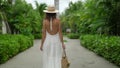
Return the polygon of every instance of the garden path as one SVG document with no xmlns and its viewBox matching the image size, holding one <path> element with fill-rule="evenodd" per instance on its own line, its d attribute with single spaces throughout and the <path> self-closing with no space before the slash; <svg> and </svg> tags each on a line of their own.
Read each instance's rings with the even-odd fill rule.
<svg viewBox="0 0 120 68">
<path fill-rule="evenodd" d="M 88 50 L 80 45 L 80 43 L 79 39 L 69 39 L 65 37 L 63 38 L 68 41 L 64 44 L 66 44 L 66 49 L 69 61 L 71 62 L 70 68 L 120 68 L 115 65 L 111 63 L 104 59 L 105 58 L 100 57 L 91 51 Z M 22 52 L 11 59 L 5 63 L 0 65 L 0 68 L 42 68 L 42 57 L 41 59 L 42 54 L 41 56 L 42 52 L 39 50 L 40 42 L 42 40 L 34 40 L 34 46 L 30 48 L 23 52 Z"/>
</svg>

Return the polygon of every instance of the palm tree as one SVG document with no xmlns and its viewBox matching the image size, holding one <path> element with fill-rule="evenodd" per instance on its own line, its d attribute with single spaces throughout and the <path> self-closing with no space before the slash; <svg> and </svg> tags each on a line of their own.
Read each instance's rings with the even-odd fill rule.
<svg viewBox="0 0 120 68">
<path fill-rule="evenodd" d="M 54 0 L 54 4 L 55 4 L 57 10 L 59 10 L 59 0 Z M 57 17 L 59 17 L 59 14 L 57 14 Z"/>
<path fill-rule="evenodd" d="M 0 12 L 1 24 L 3 26 L 0 27 L 3 34 L 10 33 L 11 33 L 9 26 L 7 21 L 6 12 L 9 7 L 8 8 L 10 1 L 13 1 L 11 0 L 1 0 L 0 3 Z"/>
<path fill-rule="evenodd" d="M 44 3 L 40 4 L 39 5 L 37 1 L 35 1 L 36 5 L 37 8 L 36 8 L 39 13 L 41 18 L 39 19 L 42 19 L 44 15 L 43 11 L 47 5 Z"/>
</svg>

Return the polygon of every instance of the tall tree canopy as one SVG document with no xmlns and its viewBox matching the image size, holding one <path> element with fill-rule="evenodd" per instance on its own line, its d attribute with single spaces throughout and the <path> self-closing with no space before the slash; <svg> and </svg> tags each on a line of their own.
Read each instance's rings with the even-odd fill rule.
<svg viewBox="0 0 120 68">
<path fill-rule="evenodd" d="M 65 10 L 65 11 L 61 16 L 62 23 L 65 24 L 69 25 L 67 26 L 70 27 L 73 31 L 71 32 L 76 32 L 86 34 L 86 33 L 89 34 L 87 33 L 94 34 L 103 34 L 116 35 L 120 35 L 120 30 L 119 32 L 120 26 L 120 0 L 86 0 L 86 2 L 83 2 L 79 1 L 75 3 L 72 3 L 72 1 L 69 5 L 69 8 Z M 64 24 L 64 28 L 66 28 L 66 27 Z"/>
</svg>

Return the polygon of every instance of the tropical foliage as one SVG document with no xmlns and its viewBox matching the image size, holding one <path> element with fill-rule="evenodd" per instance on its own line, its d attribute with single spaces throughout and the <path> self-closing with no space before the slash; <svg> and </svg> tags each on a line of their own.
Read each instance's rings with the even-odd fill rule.
<svg viewBox="0 0 120 68">
<path fill-rule="evenodd" d="M 12 3 L 11 4 L 11 0 L 0 0 L 0 33 L 2 33 L 2 21 L 5 25 L 6 23 L 7 29 L 8 27 L 8 31 L 6 32 L 10 33 L 9 24 L 8 26 L 7 18 L 6 14 L 8 10 L 9 10 Z"/>
<path fill-rule="evenodd" d="M 44 15 L 43 10 L 45 9 L 46 5 L 47 4 L 40 4 L 36 2 L 36 6 L 38 7 L 34 8 L 33 8 L 31 4 L 26 3 L 26 1 L 24 0 L 15 0 L 14 3 L 11 4 L 6 3 L 9 2 L 9 0 L 4 1 L 4 0 L 3 1 L 3 2 L 7 2 L 4 4 L 7 5 L 7 7 L 3 8 L 3 10 L 5 14 L 6 20 L 8 23 L 10 27 L 12 35 L 13 34 L 20 34 L 29 35 L 31 34 L 35 36 L 39 36 L 40 38 L 39 34 L 40 36 L 42 26 L 42 22 Z M 5 3 L 1 3 L 3 4 Z"/>
<path fill-rule="evenodd" d="M 5 62 L 19 53 L 31 47 L 32 45 L 33 47 L 33 36 L 29 36 L 28 38 L 28 36 L 20 35 L 13 35 L 3 34 L 5 35 L 0 35 L 0 64 Z"/>
<path fill-rule="evenodd" d="M 120 0 L 86 0 L 86 2 L 82 2 L 80 1 L 73 3 L 72 2 L 69 4 L 69 8 L 66 9 L 64 13 L 62 13 L 60 17 L 62 21 L 61 21 L 63 25 L 63 30 L 64 32 L 67 28 L 71 28 L 72 29 L 72 33 L 76 34 L 77 33 L 80 37 L 81 45 L 85 47 L 99 55 L 105 58 L 111 62 L 112 62 L 120 66 L 120 44 L 119 46 L 120 42 L 120 30 L 119 32 L 120 26 Z M 75 35 L 71 35 L 67 37 L 73 37 Z M 87 34 L 89 35 L 84 35 Z"/>
<path fill-rule="evenodd" d="M 120 10 L 120 0 L 86 0 L 86 2 L 83 2 L 79 1 L 75 3 L 72 3 L 72 1 L 69 5 L 69 9 L 68 7 L 65 12 L 61 15 L 61 19 L 63 24 L 64 30 L 67 28 L 71 28 L 73 33 L 87 34 L 91 33 L 89 34 L 101 34 L 116 35 L 120 35 L 119 28 L 120 30 L 120 12 L 119 14 Z M 66 25 L 67 23 L 67 27 Z"/>
<path fill-rule="evenodd" d="M 78 39 L 80 35 L 76 33 L 77 34 L 73 33 L 69 33 L 68 35 L 67 33 L 67 37 L 71 39 Z"/>
<path fill-rule="evenodd" d="M 83 46 L 89 49 L 90 50 L 94 51 L 95 53 L 101 56 L 102 56 L 111 62 L 112 62 L 120 66 L 120 40 L 119 42 L 120 38 L 119 36 L 112 36 L 98 35 L 83 35 L 81 36 L 80 37 L 80 38 L 82 46 Z"/>
</svg>

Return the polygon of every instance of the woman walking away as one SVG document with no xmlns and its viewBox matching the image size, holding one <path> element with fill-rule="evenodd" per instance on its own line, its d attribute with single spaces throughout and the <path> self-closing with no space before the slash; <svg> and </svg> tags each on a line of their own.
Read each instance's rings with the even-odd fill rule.
<svg viewBox="0 0 120 68">
<path fill-rule="evenodd" d="M 63 49 L 65 49 L 65 46 L 63 41 L 63 37 L 61 29 L 61 25 L 60 20 L 56 18 L 56 13 L 58 13 L 58 10 L 55 9 L 55 6 L 48 6 L 46 10 L 43 11 L 46 13 L 45 19 L 43 21 L 42 37 L 42 41 L 41 43 L 40 50 L 42 51 L 43 55 L 42 54 L 43 58 L 43 68 L 61 68 L 61 64 L 62 54 Z"/>
</svg>

